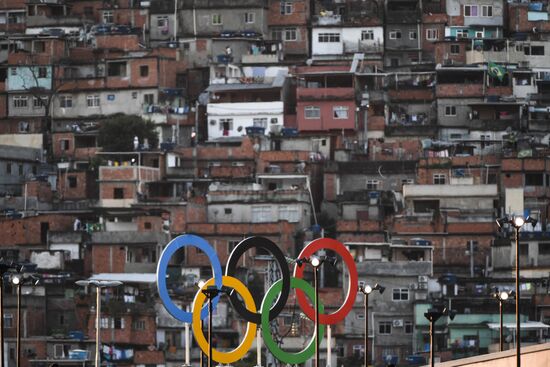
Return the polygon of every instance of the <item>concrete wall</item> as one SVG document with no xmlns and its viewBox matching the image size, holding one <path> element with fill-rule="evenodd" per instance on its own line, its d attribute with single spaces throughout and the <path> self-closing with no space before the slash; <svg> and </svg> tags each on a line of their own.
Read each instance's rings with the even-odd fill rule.
<svg viewBox="0 0 550 367">
<path fill-rule="evenodd" d="M 224 7 L 205 9 L 184 9 L 179 12 L 179 29 L 178 33 L 181 35 L 193 35 L 196 29 L 196 34 L 200 36 L 209 35 L 207 36 L 216 35 L 225 30 L 238 31 L 251 30 L 261 34 L 267 34 L 267 9 L 253 5 L 247 8 L 236 8 Z M 254 23 L 245 23 L 245 13 L 254 13 Z M 213 15 L 221 15 L 221 24 L 213 24 Z"/>
<path fill-rule="evenodd" d="M 46 76 L 42 78 L 39 77 L 39 67 L 37 66 L 30 67 L 26 66 L 17 66 L 8 68 L 8 75 L 6 89 L 10 91 L 28 90 L 34 87 L 40 87 L 46 89 L 51 89 L 52 79 L 52 66 L 43 66 L 46 70 Z"/>
<path fill-rule="evenodd" d="M 108 115 L 120 112 L 120 106 L 124 106 L 124 113 L 131 114 L 142 115 L 145 111 L 146 105 L 144 102 L 144 95 L 149 94 L 154 94 L 154 102 L 158 101 L 158 93 L 157 89 L 136 89 L 134 90 L 96 90 L 84 92 L 62 94 L 65 95 L 71 95 L 73 100 L 73 104 L 71 108 L 60 108 L 59 100 L 56 95 L 53 104 L 54 108 L 52 110 L 54 118 L 72 118 L 97 115 Z M 87 96 L 91 95 L 99 95 L 100 105 L 97 107 L 87 107 Z"/>
</svg>

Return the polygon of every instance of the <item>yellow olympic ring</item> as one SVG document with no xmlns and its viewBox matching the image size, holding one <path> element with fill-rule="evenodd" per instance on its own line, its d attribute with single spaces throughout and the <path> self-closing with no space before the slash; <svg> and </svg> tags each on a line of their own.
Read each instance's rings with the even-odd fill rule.
<svg viewBox="0 0 550 367">
<path fill-rule="evenodd" d="M 242 359 L 251 347 L 256 335 L 257 325 L 248 321 L 245 335 L 240 345 L 232 351 L 228 352 L 220 352 L 213 348 L 212 351 L 212 359 L 218 363 L 229 364 Z M 200 319 L 201 309 L 206 299 L 206 295 L 200 291 L 195 295 L 193 303 L 192 322 L 192 328 L 195 339 L 202 351 L 208 356 L 209 350 L 209 344 L 205 337 L 201 328 L 201 323 Z M 255 303 L 250 292 L 242 282 L 236 278 L 229 276 L 222 276 L 222 283 L 223 285 L 234 289 L 243 299 L 247 310 L 254 313 L 257 311 Z M 210 278 L 204 285 L 202 289 L 215 284 L 214 278 Z"/>
</svg>

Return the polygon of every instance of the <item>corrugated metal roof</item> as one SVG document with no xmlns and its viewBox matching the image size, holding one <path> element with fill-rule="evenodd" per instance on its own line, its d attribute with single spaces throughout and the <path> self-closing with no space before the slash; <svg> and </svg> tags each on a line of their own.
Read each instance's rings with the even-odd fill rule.
<svg viewBox="0 0 550 367">
<path fill-rule="evenodd" d="M 124 283 L 147 283 L 149 284 L 156 283 L 156 273 L 101 273 L 99 274 L 95 274 L 90 277 L 89 280 L 117 281 L 120 281 Z"/>
</svg>

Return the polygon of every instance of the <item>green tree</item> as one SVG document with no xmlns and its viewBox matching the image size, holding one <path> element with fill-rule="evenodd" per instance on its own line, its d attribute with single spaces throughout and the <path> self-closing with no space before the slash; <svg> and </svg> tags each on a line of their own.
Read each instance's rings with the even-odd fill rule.
<svg viewBox="0 0 550 367">
<path fill-rule="evenodd" d="M 111 152 L 126 152 L 134 150 L 134 137 L 137 136 L 141 145 L 146 138 L 150 148 L 156 148 L 158 144 L 158 134 L 153 122 L 145 120 L 138 116 L 132 115 L 114 115 L 103 123 L 99 131 L 98 143 L 102 147 L 104 151 Z"/>
</svg>

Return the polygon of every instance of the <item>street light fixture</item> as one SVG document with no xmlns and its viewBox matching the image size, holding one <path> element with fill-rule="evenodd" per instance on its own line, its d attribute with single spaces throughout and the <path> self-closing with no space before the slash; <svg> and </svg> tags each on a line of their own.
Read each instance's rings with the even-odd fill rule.
<svg viewBox="0 0 550 367">
<path fill-rule="evenodd" d="M 493 295 L 499 302 L 499 312 L 500 326 L 499 341 L 500 351 L 504 351 L 503 325 L 503 304 L 507 299 L 508 301 L 509 297 L 513 296 L 515 292 L 513 291 L 499 291 L 498 288 L 494 291 Z"/>
<path fill-rule="evenodd" d="M 359 291 L 364 294 L 364 310 L 365 326 L 364 349 L 364 367 L 368 367 L 368 298 L 370 293 L 375 290 L 380 292 L 382 295 L 386 288 L 378 284 L 373 287 L 369 285 L 359 285 Z"/>
<path fill-rule="evenodd" d="M 80 280 L 75 282 L 78 286 L 86 287 L 92 285 L 96 287 L 96 340 L 95 363 L 95 367 L 100 367 L 101 363 L 100 345 L 101 335 L 101 326 L 100 322 L 101 308 L 101 289 L 104 288 L 116 287 L 124 284 L 120 281 L 115 281 L 93 280 Z"/>
<path fill-rule="evenodd" d="M 515 230 L 515 242 L 516 246 L 515 257 L 515 265 L 516 269 L 515 276 L 515 283 L 516 305 L 515 309 L 516 317 L 516 366 L 521 367 L 521 350 L 520 352 L 521 345 L 520 338 L 521 334 L 520 321 L 520 266 L 519 256 L 520 254 L 519 247 L 519 232 L 525 223 L 530 223 L 534 228 L 538 222 L 536 219 L 529 216 L 525 218 L 513 215 L 512 217 L 505 217 L 497 219 L 496 222 L 499 228 L 503 228 L 505 224 L 511 224 Z"/>
<path fill-rule="evenodd" d="M 440 317 L 444 316 L 448 316 L 452 321 L 456 315 L 456 311 L 451 309 L 438 307 L 434 307 L 429 309 L 424 314 L 425 318 L 430 322 L 430 363 L 432 367 L 436 366 L 435 365 L 435 355 L 434 351 L 435 341 L 435 324 Z"/>
</svg>

